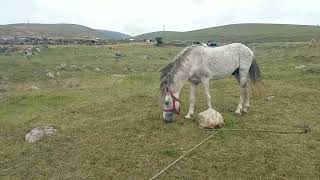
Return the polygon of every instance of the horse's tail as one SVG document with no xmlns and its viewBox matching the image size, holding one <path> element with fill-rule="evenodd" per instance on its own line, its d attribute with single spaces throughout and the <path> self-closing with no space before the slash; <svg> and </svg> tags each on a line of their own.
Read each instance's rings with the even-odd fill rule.
<svg viewBox="0 0 320 180">
<path fill-rule="evenodd" d="M 256 58 L 254 57 L 251 65 L 249 70 L 249 74 L 250 76 L 252 89 L 255 95 L 260 96 L 264 96 L 265 94 L 265 89 L 264 84 L 261 79 L 261 73 L 260 68 L 256 61 Z"/>
</svg>

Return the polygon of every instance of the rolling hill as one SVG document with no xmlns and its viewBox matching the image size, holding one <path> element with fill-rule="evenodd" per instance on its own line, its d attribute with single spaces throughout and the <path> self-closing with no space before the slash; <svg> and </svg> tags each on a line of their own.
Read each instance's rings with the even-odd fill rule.
<svg viewBox="0 0 320 180">
<path fill-rule="evenodd" d="M 285 41 L 290 42 L 309 41 L 315 37 L 320 38 L 320 27 L 316 26 L 302 25 L 276 24 L 232 24 L 228 25 L 215 27 L 197 30 L 191 31 L 182 32 L 168 31 L 162 31 L 143 34 L 135 37 L 137 39 L 153 39 L 158 36 L 163 37 L 164 41 L 184 40 L 185 41 L 206 41 L 211 40 L 222 43 L 237 42 L 251 43 L 252 42 L 276 42 Z"/>
<path fill-rule="evenodd" d="M 114 31 L 105 30 L 101 30 L 97 29 L 94 31 L 97 31 L 100 37 L 104 39 L 109 39 L 118 40 L 130 38 L 132 36 L 130 36 L 126 34 Z"/>
<path fill-rule="evenodd" d="M 96 30 L 85 26 L 73 24 L 11 24 L 7 25 L 0 25 L 0 37 L 5 38 L 11 38 L 16 36 L 20 36 L 37 37 L 44 36 L 50 38 L 67 38 L 71 39 L 76 38 L 83 38 L 88 37 L 92 38 L 111 39 L 117 40 L 130 37 L 130 36 L 118 32 L 103 30 Z"/>
</svg>

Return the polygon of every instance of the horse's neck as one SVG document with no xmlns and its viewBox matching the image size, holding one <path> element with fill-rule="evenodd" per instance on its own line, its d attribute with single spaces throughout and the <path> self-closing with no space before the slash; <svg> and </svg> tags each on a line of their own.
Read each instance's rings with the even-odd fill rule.
<svg viewBox="0 0 320 180">
<path fill-rule="evenodd" d="M 170 87 L 171 89 L 178 98 L 181 90 L 186 81 L 188 81 L 190 72 L 191 66 L 186 65 L 182 67 L 179 68 L 181 69 L 177 69 L 175 74 L 174 75 L 173 82 Z M 185 62 L 183 63 L 187 63 L 189 62 Z"/>
</svg>

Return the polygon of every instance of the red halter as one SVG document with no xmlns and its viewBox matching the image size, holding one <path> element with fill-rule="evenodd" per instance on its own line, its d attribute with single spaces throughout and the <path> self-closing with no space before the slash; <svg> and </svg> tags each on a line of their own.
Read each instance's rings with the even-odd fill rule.
<svg viewBox="0 0 320 180">
<path fill-rule="evenodd" d="M 178 98 L 173 95 L 172 91 L 168 88 L 166 89 L 168 90 L 167 94 L 169 93 L 171 97 L 173 100 L 173 107 L 170 109 L 163 109 L 164 112 L 173 112 L 177 114 L 178 115 L 180 115 L 180 105 L 177 111 L 176 106 L 176 102 L 179 102 L 181 105 L 181 102 Z"/>
</svg>

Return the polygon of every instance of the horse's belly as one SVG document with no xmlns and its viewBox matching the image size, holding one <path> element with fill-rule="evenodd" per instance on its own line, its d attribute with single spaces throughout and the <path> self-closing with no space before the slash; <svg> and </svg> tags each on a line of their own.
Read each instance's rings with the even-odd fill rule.
<svg viewBox="0 0 320 180">
<path fill-rule="evenodd" d="M 208 67 L 210 79 L 220 79 L 225 78 L 225 77 L 230 75 L 239 67 L 239 63 L 237 60 L 231 59 L 224 59 L 224 61 L 214 61 L 208 64 Z"/>
</svg>

